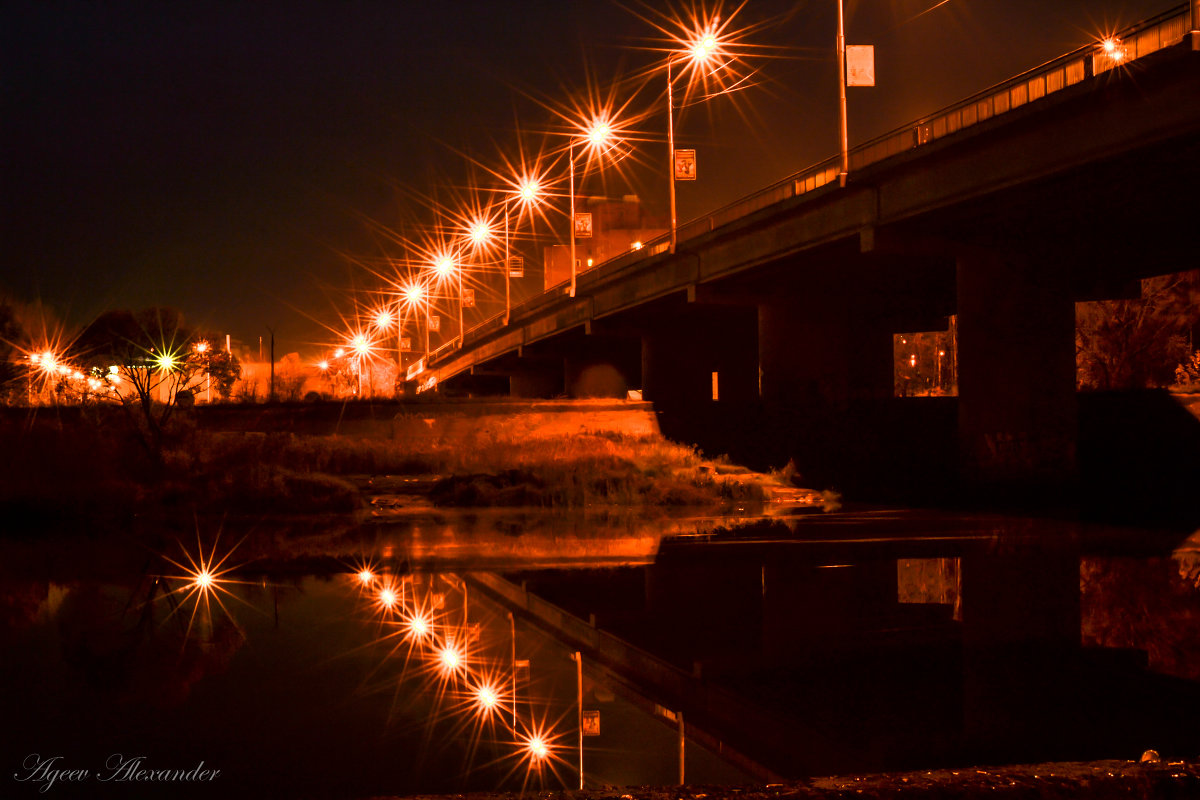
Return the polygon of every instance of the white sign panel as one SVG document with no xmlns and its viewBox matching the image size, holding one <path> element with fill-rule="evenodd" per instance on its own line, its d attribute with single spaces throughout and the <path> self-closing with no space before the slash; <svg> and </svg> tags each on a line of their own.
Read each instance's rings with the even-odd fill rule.
<svg viewBox="0 0 1200 800">
<path fill-rule="evenodd" d="M 509 278 L 524 278 L 524 263 L 523 256 L 511 256 L 509 260 Z"/>
<path fill-rule="evenodd" d="M 846 65 L 847 73 L 846 80 L 847 86 L 875 86 L 875 74 L 873 45 L 846 45 Z"/>
</svg>

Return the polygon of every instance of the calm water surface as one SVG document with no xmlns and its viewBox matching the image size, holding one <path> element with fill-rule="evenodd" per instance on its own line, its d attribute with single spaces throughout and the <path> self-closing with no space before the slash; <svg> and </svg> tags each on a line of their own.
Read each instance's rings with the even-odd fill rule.
<svg viewBox="0 0 1200 800">
<path fill-rule="evenodd" d="M 874 509 L 769 520 L 680 520 L 650 524 L 605 517 L 551 518 L 488 514 L 363 525 L 193 522 L 107 538 L 83 533 L 0 543 L 5 796 L 357 796 L 494 789 L 577 788 L 581 769 L 589 787 L 676 783 L 682 766 L 688 783 L 742 784 L 798 775 L 971 763 L 1106 757 L 1134 758 L 1150 746 L 1169 756 L 1195 756 L 1200 740 L 1200 540 L 1182 533 L 1089 529 L 1058 523 Z"/>
</svg>

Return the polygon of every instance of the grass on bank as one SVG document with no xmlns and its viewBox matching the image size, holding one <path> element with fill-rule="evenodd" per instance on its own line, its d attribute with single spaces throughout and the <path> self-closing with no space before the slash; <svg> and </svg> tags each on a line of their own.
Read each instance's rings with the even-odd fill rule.
<svg viewBox="0 0 1200 800">
<path fill-rule="evenodd" d="M 157 508 L 197 507 L 203 510 L 258 513 L 344 512 L 363 506 L 363 498 L 351 475 L 441 476 L 429 497 L 435 504 L 447 506 L 526 506 L 569 509 L 606 504 L 651 508 L 661 506 L 710 506 L 762 496 L 755 484 L 727 479 L 719 466 L 706 461 L 693 449 L 656 438 L 603 432 L 536 438 L 490 434 L 457 441 L 351 438 L 339 436 L 296 436 L 284 433 L 220 433 L 184 428 L 176 429 L 160 459 L 151 458 L 120 426 L 34 424 L 0 429 L 5 456 L 0 463 L 0 503 L 8 513 L 29 518 L 80 518 L 134 514 Z"/>
</svg>

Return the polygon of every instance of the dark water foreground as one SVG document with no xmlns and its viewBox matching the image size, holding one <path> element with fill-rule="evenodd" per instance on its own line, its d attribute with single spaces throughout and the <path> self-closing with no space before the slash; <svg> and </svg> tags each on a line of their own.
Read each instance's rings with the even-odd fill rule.
<svg viewBox="0 0 1200 800">
<path fill-rule="evenodd" d="M 1018 781 L 972 765 L 1120 759 L 1145 796 L 1167 796 L 1153 786 L 1194 787 L 1200 730 L 1200 541 L 1182 532 L 1095 528 L 1043 521 L 875 509 L 759 520 L 697 519 L 645 522 L 632 517 L 504 515 L 424 516 L 373 522 L 191 521 L 145 530 L 48 532 L 41 539 L 0 539 L 0 707 L 4 709 L 1 797 L 356 797 L 471 792 L 578 791 L 581 767 L 589 796 L 773 796 L 813 787 L 842 796 L 885 794 L 929 775 L 932 794 L 988 793 L 1031 784 L 1045 797 L 1073 786 L 1125 786 L 1081 772 L 1060 786 L 1036 771 Z M 887 772 L 876 786 L 849 777 L 836 787 L 809 776 Z M 682 772 L 690 793 L 605 788 L 679 784 Z M 1158 765 L 1127 764 L 1150 747 L 1162 755 Z"/>
</svg>

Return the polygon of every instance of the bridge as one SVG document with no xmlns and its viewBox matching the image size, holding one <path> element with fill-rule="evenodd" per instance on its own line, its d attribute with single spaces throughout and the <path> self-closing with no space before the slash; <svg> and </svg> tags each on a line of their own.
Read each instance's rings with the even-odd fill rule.
<svg viewBox="0 0 1200 800">
<path fill-rule="evenodd" d="M 491 318 L 413 366 L 408 376 L 421 386 L 521 396 L 620 396 L 636 388 L 654 405 L 665 433 L 712 449 L 781 463 L 788 458 L 818 479 L 900 484 L 947 478 L 987 491 L 1057 491 L 1077 482 L 1078 402 L 1075 389 L 1075 301 L 1137 296 L 1139 279 L 1195 267 L 1200 139 L 1200 37 L 1193 4 L 1125 30 L 1115 51 L 1084 47 L 854 149 L 845 186 L 838 185 L 838 158 L 828 160 L 681 227 L 674 253 L 664 237 L 579 274 L 574 297 L 561 285 L 513 309 L 510 319 Z M 958 396 L 897 404 L 894 396 L 893 333 L 946 329 L 952 315 L 957 326 Z"/>
</svg>

